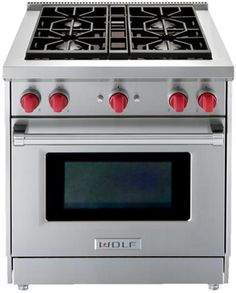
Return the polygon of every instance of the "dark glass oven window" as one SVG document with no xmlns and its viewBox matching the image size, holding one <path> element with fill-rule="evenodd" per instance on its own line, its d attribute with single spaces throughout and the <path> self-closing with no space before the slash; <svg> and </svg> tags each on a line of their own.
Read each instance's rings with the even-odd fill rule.
<svg viewBox="0 0 236 293">
<path fill-rule="evenodd" d="M 64 197 L 64 208 L 114 208 L 137 208 L 160 207 L 171 207 L 171 162 L 137 162 L 133 161 L 127 162 L 72 162 L 65 162 Z"/>
<path fill-rule="evenodd" d="M 86 221 L 93 220 L 97 221 L 126 220 L 188 220 L 190 216 L 190 153 L 48 153 L 46 156 L 46 218 L 50 221 Z"/>
</svg>

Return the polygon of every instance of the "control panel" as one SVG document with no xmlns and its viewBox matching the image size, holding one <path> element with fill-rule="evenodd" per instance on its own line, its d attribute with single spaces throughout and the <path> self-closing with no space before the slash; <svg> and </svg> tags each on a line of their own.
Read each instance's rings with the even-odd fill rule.
<svg viewBox="0 0 236 293">
<path fill-rule="evenodd" d="M 22 82 L 16 82 L 13 84 L 12 97 L 12 116 L 19 116 L 29 115 L 36 116 L 51 116 L 55 115 L 72 116 L 123 116 L 145 116 L 149 115 L 156 116 L 165 116 L 180 115 L 184 116 L 195 115 L 225 115 L 225 82 L 210 81 L 206 82 L 198 81 L 184 82 L 158 81 L 127 81 L 123 82 L 111 81 L 65 82 L 61 83 L 57 82 L 34 82 L 30 83 Z"/>
</svg>

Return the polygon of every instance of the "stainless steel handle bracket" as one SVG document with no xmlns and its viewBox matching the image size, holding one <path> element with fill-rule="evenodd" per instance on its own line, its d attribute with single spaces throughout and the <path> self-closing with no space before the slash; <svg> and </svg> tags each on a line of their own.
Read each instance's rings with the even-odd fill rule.
<svg viewBox="0 0 236 293">
<path fill-rule="evenodd" d="M 212 136 L 212 145 L 217 146 L 222 146 L 224 143 L 224 135 L 221 133 L 213 133 Z"/>
<path fill-rule="evenodd" d="M 223 137 L 224 128 L 222 123 L 218 120 L 214 120 L 216 119 L 210 121 L 210 126 L 212 131 L 213 139 L 213 143 L 214 141 L 213 145 L 222 145 L 222 140 L 224 136 Z M 221 137 L 222 137 L 222 139 L 218 139 Z"/>
<path fill-rule="evenodd" d="M 27 128 L 27 125 L 25 124 L 15 124 L 14 127 L 14 135 L 13 137 L 14 141 L 14 145 L 17 146 L 23 146 L 24 144 L 25 133 Z"/>
<path fill-rule="evenodd" d="M 224 128 L 222 123 L 218 120 L 214 120 L 216 119 L 212 120 L 211 119 L 210 124 L 212 132 L 213 133 L 222 133 L 224 132 Z"/>
</svg>

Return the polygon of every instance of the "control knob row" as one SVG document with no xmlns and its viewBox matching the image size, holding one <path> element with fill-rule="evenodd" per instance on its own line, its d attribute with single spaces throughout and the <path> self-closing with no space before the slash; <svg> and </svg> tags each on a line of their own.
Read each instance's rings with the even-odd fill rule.
<svg viewBox="0 0 236 293">
<path fill-rule="evenodd" d="M 25 112 L 30 113 L 34 111 L 38 106 L 40 102 L 40 97 L 38 93 L 34 92 L 27 92 L 22 96 L 21 101 L 21 105 Z M 109 103 L 114 112 L 118 113 L 122 113 L 126 108 L 128 103 L 128 99 L 127 95 L 121 92 L 115 92 L 110 96 Z M 180 91 L 172 94 L 169 98 L 169 103 L 172 108 L 177 112 L 183 112 L 187 106 L 188 102 L 188 98 L 186 94 Z M 198 103 L 201 108 L 206 112 L 213 112 L 214 108 L 215 108 L 217 103 L 217 99 L 213 93 L 207 92 L 203 92 L 198 98 Z M 57 92 L 52 94 L 49 98 L 49 103 L 54 112 L 61 112 L 68 104 L 68 97 L 63 93 Z"/>
</svg>

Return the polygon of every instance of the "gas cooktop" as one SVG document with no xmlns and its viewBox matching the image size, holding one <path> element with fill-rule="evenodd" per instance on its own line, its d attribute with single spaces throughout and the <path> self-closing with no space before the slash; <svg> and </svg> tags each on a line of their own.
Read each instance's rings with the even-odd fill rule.
<svg viewBox="0 0 236 293">
<path fill-rule="evenodd" d="M 198 20 L 193 6 L 189 5 L 178 6 L 152 5 L 115 5 L 111 5 L 47 6 L 43 6 L 26 54 L 25 59 L 29 60 L 36 59 L 135 59 L 212 59 L 211 52 L 203 33 Z"/>
</svg>

